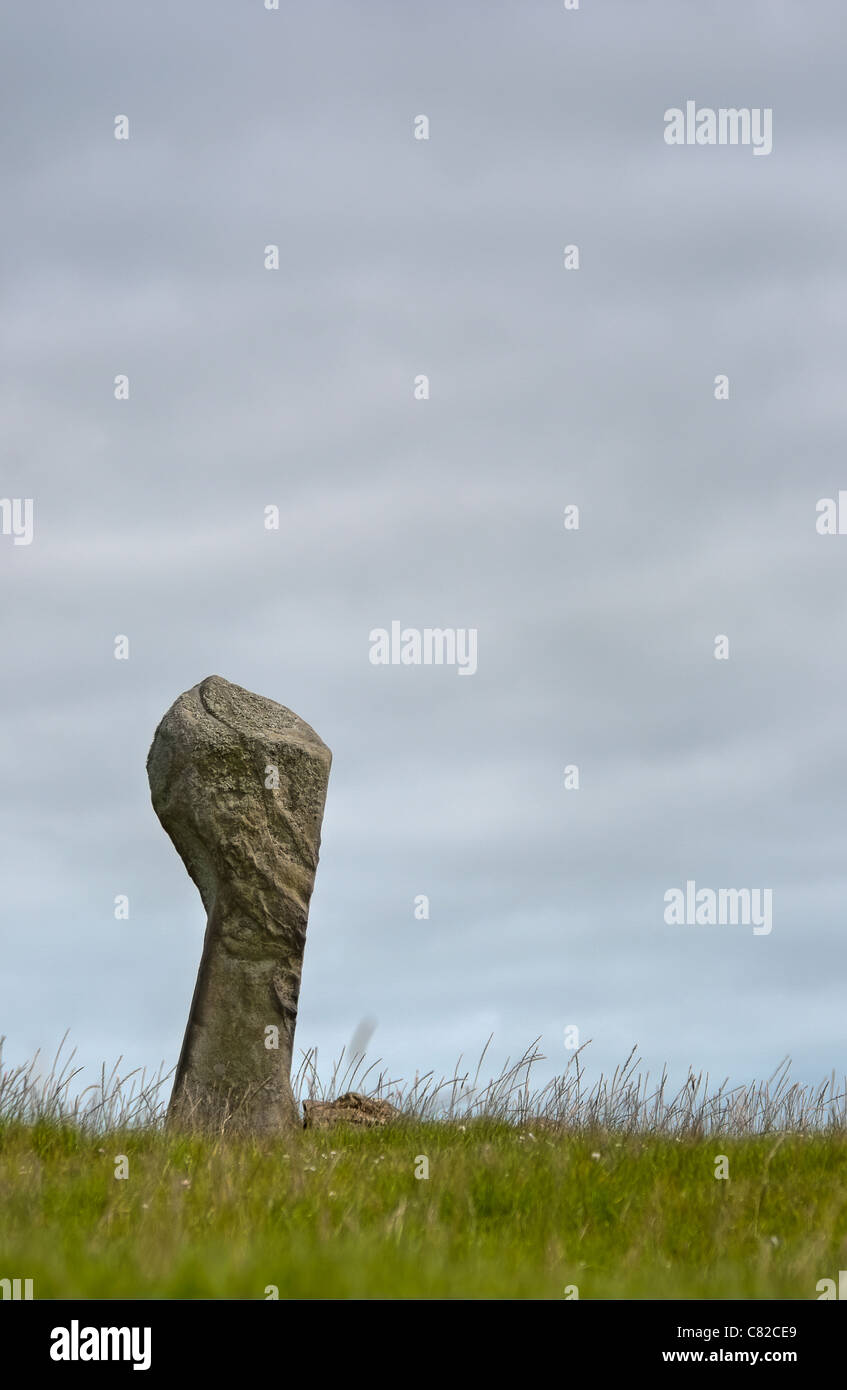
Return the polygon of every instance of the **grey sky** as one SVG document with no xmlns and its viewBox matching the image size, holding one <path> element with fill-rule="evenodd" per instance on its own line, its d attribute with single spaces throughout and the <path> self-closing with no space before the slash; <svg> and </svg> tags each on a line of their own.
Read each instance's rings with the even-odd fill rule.
<svg viewBox="0 0 847 1390">
<path fill-rule="evenodd" d="M 542 1033 L 548 1073 L 565 1065 L 564 1025 L 579 1025 L 592 1073 L 621 1061 L 635 1041 L 649 1067 L 761 1077 L 789 1052 L 803 1080 L 845 1069 L 844 590 L 847 538 L 816 535 L 815 502 L 844 488 L 844 14 L 841 4 L 638 3 L 372 3 L 123 5 L 83 3 L 67 8 L 19 7 L 9 17 L 1 96 L 3 497 L 34 497 L 35 541 L 24 548 L 2 535 L 2 975 L 0 1017 L 7 1062 L 54 1045 L 67 1027 L 84 1063 L 173 1064 L 181 1042 L 203 936 L 202 904 L 150 807 L 144 761 L 157 721 L 179 693 L 214 672 L 293 708 L 335 754 L 304 973 L 297 1041 L 330 1061 L 365 1015 L 378 1020 L 371 1048 L 396 1075 L 449 1067 L 495 1034 L 495 1065 Z M 398 619 L 405 625 L 478 628 L 479 672 L 371 666 L 368 632 Z M 666 146 L 663 113 L 691 98 L 701 106 L 772 107 L 774 149 Z M 665 926 L 663 894 L 690 877 L 703 887 L 772 887 L 774 928 Z M 580 531 L 563 530 L 565 504 L 580 505 Z M 562 269 L 565 244 L 580 246 L 580 271 Z M 280 245 L 280 271 L 263 269 L 265 244 Z M 715 634 L 730 636 L 730 661 L 713 660 Z M 117 893 L 130 895 L 130 922 L 113 920 Z M 130 661 L 112 659 L 117 633 L 130 636 Z M 567 763 L 580 765 L 580 791 L 563 790 Z M 418 372 L 431 377 L 430 401 L 411 395 Z M 280 531 L 264 531 L 263 508 L 280 506 Z M 130 117 L 130 141 L 113 140 L 116 114 Z M 730 375 L 730 400 L 713 399 L 716 374 Z M 112 398 L 119 372 L 130 375 L 130 401 Z M 431 920 L 414 920 L 413 897 L 426 893 Z M 418 113 L 431 120 L 430 141 L 412 139 Z"/>
</svg>

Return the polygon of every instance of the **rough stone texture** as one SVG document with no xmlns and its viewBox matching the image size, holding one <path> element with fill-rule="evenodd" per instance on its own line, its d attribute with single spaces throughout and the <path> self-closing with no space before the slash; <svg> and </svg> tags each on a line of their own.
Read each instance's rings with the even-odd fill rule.
<svg viewBox="0 0 847 1390">
<path fill-rule="evenodd" d="M 213 675 L 179 697 L 159 723 L 146 765 L 154 809 L 198 888 L 208 917 L 202 957 L 168 1113 L 169 1119 L 184 1124 L 268 1131 L 300 1123 L 289 1080 L 309 904 L 316 872 L 331 753 L 312 729 L 288 709 Z M 265 1047 L 268 1026 L 278 1027 L 278 1049 Z M 269 765 L 278 768 L 279 789 L 266 787 Z"/>
<path fill-rule="evenodd" d="M 389 1102 L 381 1099 L 369 1098 L 357 1093 L 346 1093 L 333 1102 L 304 1101 L 304 1128 L 325 1129 L 340 1124 L 350 1124 L 362 1126 L 382 1126 L 401 1117 L 401 1112 Z"/>
</svg>

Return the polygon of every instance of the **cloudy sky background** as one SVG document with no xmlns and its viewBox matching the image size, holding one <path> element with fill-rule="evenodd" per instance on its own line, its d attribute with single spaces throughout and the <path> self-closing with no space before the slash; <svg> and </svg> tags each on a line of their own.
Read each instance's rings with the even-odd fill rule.
<svg viewBox="0 0 847 1390">
<path fill-rule="evenodd" d="M 201 900 L 151 809 L 144 761 L 158 719 L 181 692 L 213 673 L 284 703 L 313 725 L 335 754 L 304 971 L 297 1039 L 329 1064 L 365 1016 L 378 1022 L 369 1050 L 397 1077 L 475 1057 L 492 1031 L 494 1068 L 542 1034 L 545 1077 L 565 1067 L 564 1026 L 578 1024 L 591 1077 L 623 1060 L 635 1042 L 650 1070 L 698 1068 L 738 1081 L 767 1076 L 787 1053 L 801 1081 L 844 1070 L 847 894 L 844 594 L 847 539 L 815 534 L 815 502 L 845 487 L 843 5 L 833 3 L 584 3 L 576 13 L 551 0 L 330 3 L 81 4 L 17 8 L 7 15 L 0 127 L 3 164 L 0 495 L 35 499 L 35 542 L 24 548 L 1 536 L 2 1032 L 6 1063 L 54 1048 L 67 1028 L 89 1079 L 123 1053 L 126 1066 L 176 1063 L 205 930 Z M 368 632 L 392 622 L 479 629 L 479 672 L 370 665 Z M 774 151 L 665 145 L 663 111 L 691 99 L 703 106 L 772 107 Z M 663 894 L 690 877 L 700 886 L 773 888 L 774 929 L 665 926 Z M 563 507 L 580 505 L 580 532 L 563 530 Z M 580 246 L 580 271 L 562 269 L 565 244 Z M 114 401 L 114 376 L 130 375 L 131 400 Z M 730 401 L 714 401 L 715 374 L 730 375 Z M 263 269 L 265 244 L 280 245 L 280 271 Z M 730 636 L 730 661 L 713 660 L 715 634 Z M 431 400 L 412 399 L 418 372 L 431 377 Z M 430 921 L 414 920 L 414 895 L 430 895 Z M 579 764 L 581 790 L 563 790 L 567 763 Z M 130 636 L 131 660 L 113 660 L 117 633 Z M 130 141 L 112 138 L 117 113 L 130 117 Z M 281 507 L 280 531 L 263 529 L 269 503 Z M 419 113 L 432 122 L 428 143 L 411 134 Z M 113 919 L 119 893 L 130 896 L 130 921 Z"/>
</svg>

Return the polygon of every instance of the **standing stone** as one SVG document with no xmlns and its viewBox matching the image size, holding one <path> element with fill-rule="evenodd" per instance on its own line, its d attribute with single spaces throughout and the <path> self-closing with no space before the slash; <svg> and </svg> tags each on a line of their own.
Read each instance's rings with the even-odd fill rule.
<svg viewBox="0 0 847 1390">
<path fill-rule="evenodd" d="M 146 763 L 154 809 L 198 888 L 207 914 L 205 942 L 167 1118 L 181 1124 L 272 1131 L 300 1123 L 289 1079 L 309 906 L 316 872 L 331 753 L 312 729 L 288 709 L 213 675 L 179 697 L 159 723 Z"/>
</svg>

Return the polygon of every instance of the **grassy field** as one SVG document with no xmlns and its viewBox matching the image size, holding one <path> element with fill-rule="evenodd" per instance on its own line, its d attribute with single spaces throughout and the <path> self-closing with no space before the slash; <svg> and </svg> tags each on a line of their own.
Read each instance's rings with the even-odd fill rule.
<svg viewBox="0 0 847 1390">
<path fill-rule="evenodd" d="M 833 1120 L 832 1093 L 827 1092 L 828 1118 L 784 1088 L 756 1093 L 770 1104 L 764 1133 L 761 1113 L 739 1110 L 737 1095 L 708 1112 L 706 1091 L 683 1111 L 679 1095 L 656 1110 L 655 1093 L 626 1091 L 617 1072 L 615 1085 L 582 1093 L 579 1112 L 531 1117 L 536 1097 L 527 1095 L 498 1116 L 465 1113 L 435 1120 L 414 1112 L 384 1130 L 303 1131 L 268 1140 L 174 1135 L 162 1127 L 160 1113 L 147 1123 L 107 1124 L 111 1111 L 62 1113 L 53 1102 L 27 1114 L 19 1084 L 0 1092 L 0 1201 L 0 1277 L 33 1278 L 35 1298 L 268 1298 L 338 1298 L 565 1299 L 705 1298 L 818 1298 L 817 1283 L 847 1267 L 847 1129 Z M 738 1133 L 702 1133 L 706 1113 L 734 1121 Z M 796 1133 L 771 1122 L 795 1116 Z M 603 1112 L 618 1123 L 591 1124 Z"/>
<path fill-rule="evenodd" d="M 847 1266 L 847 1137 L 763 1137 L 716 1141 L 597 1134 L 574 1137 L 481 1121 L 466 1124 L 411 1124 L 378 1131 L 302 1132 L 280 1143 L 176 1137 L 135 1131 L 93 1137 L 51 1124 L 0 1127 L 0 1274 L 34 1278 L 35 1297 L 263 1298 L 272 1284 L 281 1298 L 564 1298 L 569 1284 L 584 1298 L 815 1298 L 817 1281 Z M 717 1154 L 727 1155 L 729 1179 L 715 1178 Z M 124 1154 L 127 1178 L 114 1177 Z"/>
</svg>

